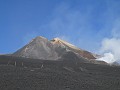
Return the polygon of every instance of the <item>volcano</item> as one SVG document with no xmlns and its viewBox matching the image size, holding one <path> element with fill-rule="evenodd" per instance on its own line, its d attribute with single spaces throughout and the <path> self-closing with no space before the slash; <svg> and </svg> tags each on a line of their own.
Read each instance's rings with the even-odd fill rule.
<svg viewBox="0 0 120 90">
<path fill-rule="evenodd" d="M 0 90 L 119 90 L 120 88 L 120 84 L 119 86 L 120 80 L 120 66 L 116 65 L 118 64 L 116 63 L 112 66 L 107 63 L 103 61 L 97 61 L 96 58 L 101 55 L 98 55 L 90 52 L 79 48 L 65 41 L 58 38 L 55 38 L 51 40 L 49 40 L 43 37 L 39 36 L 40 37 L 37 37 L 32 40 L 26 45 L 12 54 L 0 55 Z"/>
<path fill-rule="evenodd" d="M 37 59 L 52 60 L 57 60 L 61 58 L 62 58 L 63 55 L 68 52 L 72 52 L 78 56 L 78 57 L 82 57 L 88 59 L 96 59 L 96 57 L 97 55 L 92 53 L 85 50 L 83 50 L 65 41 L 58 38 L 54 38 L 53 40 L 49 40 L 43 37 L 39 36 L 37 37 L 32 40 L 26 45 L 22 48 L 18 50 L 14 53 L 13 52 L 13 56 L 21 57 L 30 58 Z"/>
</svg>

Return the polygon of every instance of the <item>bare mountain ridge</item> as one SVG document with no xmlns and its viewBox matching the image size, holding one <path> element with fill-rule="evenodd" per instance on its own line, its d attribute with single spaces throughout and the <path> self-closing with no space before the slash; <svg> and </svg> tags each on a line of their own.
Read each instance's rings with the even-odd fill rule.
<svg viewBox="0 0 120 90">
<path fill-rule="evenodd" d="M 69 56 L 70 58 L 70 54 L 73 53 L 75 55 L 73 55 L 76 59 L 76 57 L 79 58 L 83 58 L 85 62 L 88 61 L 93 63 L 97 63 L 100 62 L 100 61 L 97 61 L 95 60 L 97 55 L 92 53 L 85 50 L 83 50 L 65 41 L 58 38 L 54 38 L 53 40 L 49 40 L 43 37 L 39 36 L 37 37 L 32 40 L 26 45 L 22 48 L 18 50 L 14 53 L 13 52 L 13 56 L 22 57 L 36 59 L 51 60 L 56 60 L 63 59 L 67 56 L 65 56 L 66 54 L 69 59 L 70 59 Z M 102 60 L 101 63 L 105 63 L 106 62 L 102 62 Z M 68 52 L 70 52 L 72 53 L 70 53 Z M 74 59 L 73 57 L 72 59 Z"/>
<path fill-rule="evenodd" d="M 85 50 L 83 50 L 69 43 L 58 38 L 54 38 L 53 41 L 54 42 L 60 44 L 64 46 L 69 50 L 72 51 L 78 55 L 79 55 L 85 58 L 90 59 L 96 59 L 97 55 L 92 53 Z"/>
<path fill-rule="evenodd" d="M 48 58 L 52 60 L 58 59 L 57 54 L 55 51 L 55 50 L 51 42 L 45 38 L 41 37 L 37 37 L 31 41 L 30 42 L 29 44 L 25 45 L 25 46 L 14 53 L 12 54 L 15 56 L 23 57 L 37 59 L 48 59 Z"/>
<path fill-rule="evenodd" d="M 54 38 L 54 39 L 49 41 L 49 40 L 43 37 L 40 36 L 35 38 L 22 48 L 17 51 L 14 53 L 12 54 L 16 56 L 29 58 L 40 59 L 55 60 L 59 59 L 65 52 L 71 51 L 82 57 L 90 59 L 95 59 L 95 58 L 94 54 L 91 53 L 87 51 L 80 49 L 73 45 L 69 43 L 58 38 Z"/>
</svg>

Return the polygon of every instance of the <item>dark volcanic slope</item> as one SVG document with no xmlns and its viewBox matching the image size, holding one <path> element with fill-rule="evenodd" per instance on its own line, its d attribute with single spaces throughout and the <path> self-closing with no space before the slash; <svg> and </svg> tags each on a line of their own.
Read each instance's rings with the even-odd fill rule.
<svg viewBox="0 0 120 90">
<path fill-rule="evenodd" d="M 100 65 L 96 64 L 82 62 L 83 61 L 81 57 L 80 62 L 78 60 L 77 62 L 77 57 L 73 60 L 67 57 L 65 54 L 64 59 L 65 59 L 66 56 L 66 60 L 61 60 L 56 61 L 44 60 L 30 59 L 22 58 L 7 56 L 0 56 L 0 90 L 120 90 L 120 67 L 104 65 Z M 71 56 L 73 55 L 74 56 L 72 53 Z M 69 62 L 67 61 L 68 59 L 69 61 Z"/>
</svg>

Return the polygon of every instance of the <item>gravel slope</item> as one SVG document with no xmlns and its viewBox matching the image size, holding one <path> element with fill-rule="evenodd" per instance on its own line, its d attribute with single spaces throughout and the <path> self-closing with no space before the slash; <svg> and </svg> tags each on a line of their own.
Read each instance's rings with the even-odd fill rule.
<svg viewBox="0 0 120 90">
<path fill-rule="evenodd" d="M 44 60 L 30 59 L 20 58 L 8 56 L 0 56 L 0 90 L 120 90 L 120 67 L 116 66 L 112 66 L 95 64 L 82 62 L 79 62 L 75 60 L 64 60 L 54 61 Z"/>
</svg>

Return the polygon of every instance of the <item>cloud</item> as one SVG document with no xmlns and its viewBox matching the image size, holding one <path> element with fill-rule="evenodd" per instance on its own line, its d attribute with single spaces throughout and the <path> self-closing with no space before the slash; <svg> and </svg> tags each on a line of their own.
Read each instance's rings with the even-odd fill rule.
<svg viewBox="0 0 120 90">
<path fill-rule="evenodd" d="M 104 18 L 105 23 L 104 24 L 104 28 L 100 31 L 105 34 L 101 34 L 104 35 L 105 35 L 101 41 L 101 46 L 99 51 L 103 56 L 104 57 L 98 59 L 101 60 L 105 61 L 109 63 L 111 63 L 115 61 L 116 62 L 120 62 L 120 10 L 119 6 L 120 2 L 119 0 L 108 0 L 107 3 L 107 9 L 105 13 L 104 12 L 104 16 L 107 18 Z M 108 34 L 109 33 L 111 34 Z"/>
<path fill-rule="evenodd" d="M 100 52 L 104 54 L 104 56 L 103 57 L 98 60 L 100 60 L 107 61 L 105 62 L 111 63 L 115 61 L 117 61 L 117 63 L 120 59 L 120 39 L 114 38 L 105 38 L 107 39 L 103 39 L 102 44 L 100 51 Z"/>
<path fill-rule="evenodd" d="M 113 63 L 115 60 L 114 55 L 110 52 L 108 53 L 104 53 L 103 57 L 99 58 L 98 60 L 107 62 L 108 63 Z"/>
<path fill-rule="evenodd" d="M 110 38 L 105 38 L 102 40 L 102 44 L 100 50 L 101 53 L 105 55 L 101 58 L 98 59 L 101 60 L 105 61 L 109 63 L 116 62 L 114 61 L 119 62 L 120 62 L 120 28 L 119 23 L 120 25 L 120 20 L 118 19 L 116 20 L 115 21 L 113 25 L 113 27 L 111 31 L 112 37 Z"/>
</svg>

